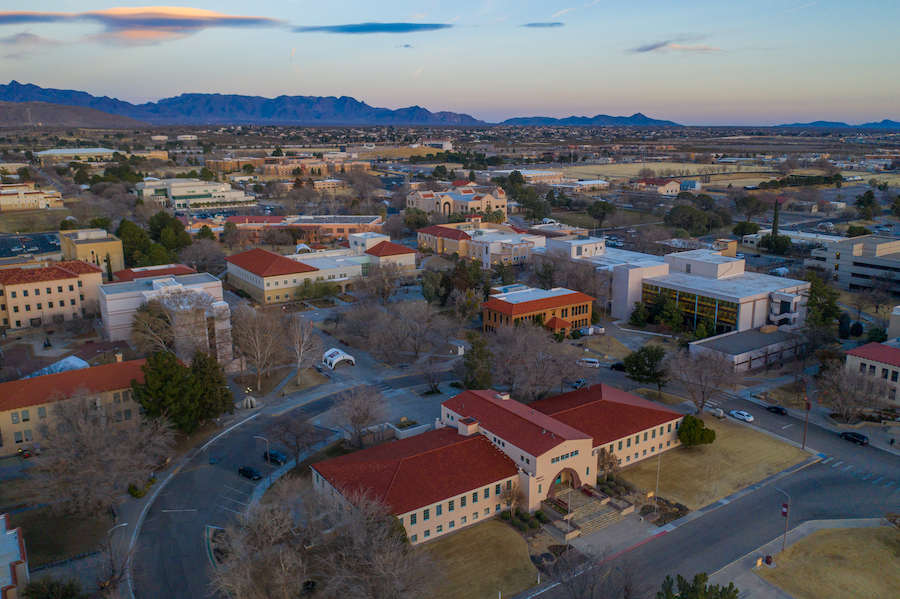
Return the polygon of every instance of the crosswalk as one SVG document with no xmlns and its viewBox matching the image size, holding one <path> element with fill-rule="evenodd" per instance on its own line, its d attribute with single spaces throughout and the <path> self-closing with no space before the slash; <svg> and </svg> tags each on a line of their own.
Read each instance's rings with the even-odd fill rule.
<svg viewBox="0 0 900 599">
<path fill-rule="evenodd" d="M 830 468 L 836 472 L 842 473 L 873 485 L 898 488 L 898 482 L 887 478 L 868 471 L 863 468 L 823 454 L 818 455 L 822 459 L 817 465 Z"/>
<path fill-rule="evenodd" d="M 708 400 L 706 404 L 709 410 L 718 407 L 727 402 L 735 400 L 740 398 L 738 396 L 730 392 L 722 392 L 716 396 L 716 398 Z"/>
</svg>

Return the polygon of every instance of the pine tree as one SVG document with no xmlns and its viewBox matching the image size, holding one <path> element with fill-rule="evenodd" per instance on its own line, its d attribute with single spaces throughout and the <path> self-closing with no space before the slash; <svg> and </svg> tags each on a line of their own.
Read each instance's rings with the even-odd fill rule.
<svg viewBox="0 0 900 599">
<path fill-rule="evenodd" d="M 481 390 L 490 389 L 493 385 L 491 366 L 493 357 L 492 353 L 487 347 L 487 342 L 483 336 L 473 331 L 468 331 L 466 337 L 472 347 L 464 355 L 463 364 L 465 368 L 465 373 L 462 383 L 468 389 L 476 389 Z"/>
<path fill-rule="evenodd" d="M 172 354 L 167 352 L 159 352 L 152 355 L 141 368 L 144 375 L 144 384 L 139 384 L 133 380 L 131 384 L 135 401 L 144 408 L 147 418 L 163 417 L 169 420 L 177 430 L 187 433 L 193 432 L 198 426 L 201 413 L 200 402 L 202 390 L 194 374 Z"/>
<path fill-rule="evenodd" d="M 216 359 L 207 353 L 198 351 L 194 354 L 190 370 L 196 381 L 201 391 L 199 410 L 199 421 L 217 418 L 224 413 L 233 414 L 235 398 L 228 387 L 227 380 Z"/>
</svg>

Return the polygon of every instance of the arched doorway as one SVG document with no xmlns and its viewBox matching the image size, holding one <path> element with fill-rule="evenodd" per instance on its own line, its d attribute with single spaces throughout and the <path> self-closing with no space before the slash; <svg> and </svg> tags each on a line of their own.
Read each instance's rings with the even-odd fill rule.
<svg viewBox="0 0 900 599">
<path fill-rule="evenodd" d="M 547 499 L 555 499 L 558 493 L 565 493 L 570 490 L 581 488 L 581 483 L 580 478 L 577 472 L 570 468 L 563 468 L 551 481 L 547 495 Z"/>
<path fill-rule="evenodd" d="M 442 208 L 442 212 L 444 216 L 449 216 L 451 213 L 451 203 L 447 202 L 443 204 Z"/>
<path fill-rule="evenodd" d="M 347 292 L 352 291 L 353 287 L 353 284 L 351 283 L 347 283 L 345 286 L 344 291 Z"/>
</svg>

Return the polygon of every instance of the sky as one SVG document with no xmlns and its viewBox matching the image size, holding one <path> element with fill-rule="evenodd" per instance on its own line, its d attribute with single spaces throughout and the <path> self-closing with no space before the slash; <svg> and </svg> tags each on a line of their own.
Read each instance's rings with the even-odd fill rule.
<svg viewBox="0 0 900 599">
<path fill-rule="evenodd" d="M 4 0 L 0 9 L 0 83 L 17 82 L 62 89 L 73 89 L 139 103 L 191 92 L 275 96 L 283 95 L 350 96 L 371 105 L 394 109 L 411 106 L 465 113 L 491 123 L 518 116 L 578 116 L 643 114 L 688 125 L 767 125 L 825 120 L 857 124 L 885 119 L 900 120 L 900 45 L 893 42 L 900 25 L 898 0 L 578 0 L 326 0 L 198 1 L 166 8 L 137 3 L 84 0 Z"/>
</svg>

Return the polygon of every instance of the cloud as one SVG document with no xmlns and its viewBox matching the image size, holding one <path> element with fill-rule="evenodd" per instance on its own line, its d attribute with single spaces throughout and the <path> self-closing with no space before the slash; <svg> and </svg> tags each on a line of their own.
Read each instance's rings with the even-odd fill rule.
<svg viewBox="0 0 900 599">
<path fill-rule="evenodd" d="M 409 49 L 413 48 L 413 46 L 409 44 L 402 44 L 404 45 L 395 46 L 399 48 Z"/>
<path fill-rule="evenodd" d="M 534 23 L 527 23 L 519 26 L 521 27 L 534 28 L 552 28 L 561 27 L 565 25 L 561 22 L 536 22 Z"/>
<path fill-rule="evenodd" d="M 400 34 L 433 31 L 451 28 L 451 24 L 405 23 L 401 22 L 389 23 L 371 23 L 350 24 L 329 26 L 312 26 L 296 27 L 292 30 L 299 33 L 318 32 L 337 34 L 348 34 L 353 35 L 386 33 L 391 34 Z"/>
<path fill-rule="evenodd" d="M 571 7 L 573 8 L 568 8 L 560 11 L 552 15 L 551 18 L 556 18 L 563 15 L 575 10 L 577 10 L 577 7 Z"/>
<path fill-rule="evenodd" d="M 11 51 L 2 57 L 8 59 L 21 59 L 38 50 L 63 45 L 63 42 L 35 35 L 26 31 L 6 37 L 0 37 L 0 46 L 8 49 Z"/>
<path fill-rule="evenodd" d="M 88 22 L 103 26 L 104 32 L 84 36 L 84 40 L 129 45 L 145 45 L 183 38 L 209 28 L 252 28 L 281 26 L 283 21 L 266 17 L 228 15 L 212 11 L 183 7 L 139 7 L 135 8 L 114 8 L 97 11 L 77 13 L 60 13 L 17 11 L 0 11 L 0 25 L 15 24 L 69 23 Z"/>
<path fill-rule="evenodd" d="M 663 40 L 635 47 L 627 50 L 628 53 L 635 54 L 654 52 L 664 52 L 675 51 L 687 53 L 723 53 L 728 52 L 723 49 L 703 44 L 685 45 L 681 45 L 685 42 L 698 41 L 706 37 L 699 35 L 683 35 L 676 38 Z"/>
<path fill-rule="evenodd" d="M 799 6 L 789 10 L 785 11 L 784 15 L 785 14 L 790 14 L 790 13 L 814 6 L 820 4 L 823 0 L 818 1 Z"/>
</svg>

